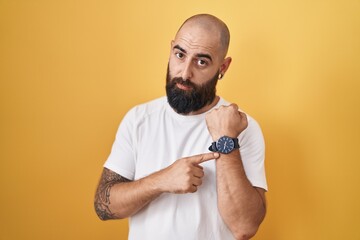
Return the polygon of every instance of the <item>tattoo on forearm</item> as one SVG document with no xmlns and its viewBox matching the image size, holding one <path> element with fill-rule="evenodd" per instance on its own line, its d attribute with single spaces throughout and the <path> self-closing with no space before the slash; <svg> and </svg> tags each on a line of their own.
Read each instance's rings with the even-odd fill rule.
<svg viewBox="0 0 360 240">
<path fill-rule="evenodd" d="M 104 169 L 96 192 L 94 204 L 95 210 L 100 219 L 105 220 L 112 219 L 116 218 L 116 214 L 112 213 L 109 207 L 110 203 L 110 196 L 111 188 L 116 184 L 125 182 L 129 182 L 131 181 L 114 172 L 105 168 Z"/>
</svg>

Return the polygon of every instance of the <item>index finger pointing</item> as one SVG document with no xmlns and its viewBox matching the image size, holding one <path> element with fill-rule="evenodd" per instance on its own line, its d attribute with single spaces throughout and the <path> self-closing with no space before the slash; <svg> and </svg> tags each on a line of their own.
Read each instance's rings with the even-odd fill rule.
<svg viewBox="0 0 360 240">
<path fill-rule="evenodd" d="M 219 153 L 204 153 L 206 154 L 201 154 L 191 157 L 191 160 L 190 161 L 195 164 L 199 164 L 204 162 L 207 161 L 211 160 L 216 159 L 220 156 Z"/>
</svg>

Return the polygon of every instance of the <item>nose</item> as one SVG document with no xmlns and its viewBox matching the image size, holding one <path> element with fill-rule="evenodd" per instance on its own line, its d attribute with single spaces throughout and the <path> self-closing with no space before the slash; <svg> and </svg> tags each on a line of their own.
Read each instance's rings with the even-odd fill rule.
<svg viewBox="0 0 360 240">
<path fill-rule="evenodd" d="M 191 61 L 188 61 L 184 63 L 182 73 L 182 77 L 184 81 L 188 80 L 192 80 L 191 79 L 193 76 L 192 70 Z"/>
</svg>

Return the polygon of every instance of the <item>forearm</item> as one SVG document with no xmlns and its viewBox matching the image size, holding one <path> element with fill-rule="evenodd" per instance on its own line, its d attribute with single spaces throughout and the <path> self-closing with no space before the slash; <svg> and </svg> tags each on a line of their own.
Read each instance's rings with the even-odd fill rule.
<svg viewBox="0 0 360 240">
<path fill-rule="evenodd" d="M 99 218 L 103 220 L 125 218 L 131 216 L 161 194 L 161 191 L 156 186 L 154 176 L 151 175 L 142 179 L 134 181 L 131 181 L 105 168 L 104 170 L 98 187 L 95 196 L 94 206 Z"/>
<path fill-rule="evenodd" d="M 216 160 L 217 174 L 218 205 L 220 213 L 224 221 L 237 239 L 248 239 L 255 234 L 265 215 L 266 206 L 265 205 L 265 201 L 260 192 L 255 188 L 251 184 L 247 178 L 243 167 L 239 151 L 234 151 L 229 154 L 221 154 L 220 158 Z"/>
<path fill-rule="evenodd" d="M 131 181 L 108 169 L 104 168 L 95 196 L 95 210 L 101 220 L 121 218 L 125 218 L 133 215 L 150 202 L 165 192 L 170 193 L 179 194 L 192 193 L 197 191 L 198 186 L 202 183 L 201 179 L 204 175 L 203 169 L 199 164 L 216 158 L 220 155 L 216 153 L 206 153 L 179 159 L 169 166 L 144 178 L 135 181 Z"/>
<path fill-rule="evenodd" d="M 145 206 L 150 202 L 156 198 L 161 195 L 162 192 L 157 188 L 151 175 L 139 180 L 127 183 L 121 183 L 116 185 L 111 189 L 110 198 L 110 202 L 109 209 L 115 214 L 117 218 L 125 218 L 129 217 L 133 215 Z"/>
</svg>

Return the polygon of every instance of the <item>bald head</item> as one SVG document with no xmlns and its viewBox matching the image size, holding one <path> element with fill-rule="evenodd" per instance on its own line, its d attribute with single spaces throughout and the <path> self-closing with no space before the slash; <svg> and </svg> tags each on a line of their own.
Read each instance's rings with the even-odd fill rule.
<svg viewBox="0 0 360 240">
<path fill-rule="evenodd" d="M 227 53 L 229 45 L 230 39 L 230 35 L 229 30 L 225 23 L 221 20 L 214 16 L 209 14 L 199 14 L 191 17 L 186 20 L 185 21 L 178 30 L 177 35 L 182 31 L 186 30 L 189 28 L 199 28 L 208 33 L 208 36 L 214 38 L 218 41 L 223 57 L 225 57 Z"/>
</svg>

